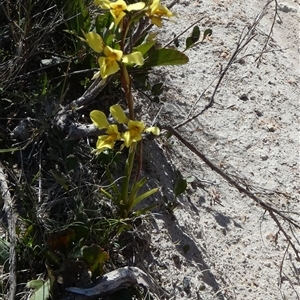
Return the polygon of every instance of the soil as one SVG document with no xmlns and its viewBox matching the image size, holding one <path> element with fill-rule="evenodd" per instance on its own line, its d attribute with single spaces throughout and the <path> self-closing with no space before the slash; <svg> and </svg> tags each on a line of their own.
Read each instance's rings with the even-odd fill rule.
<svg viewBox="0 0 300 300">
<path fill-rule="evenodd" d="M 179 133 L 212 162 L 238 182 L 254 193 L 258 198 L 290 216 L 300 224 L 299 128 L 299 1 L 278 1 L 277 14 L 275 16 L 275 5 L 277 1 L 273 1 L 264 9 L 268 1 L 218 0 L 182 0 L 171 9 L 179 15 L 171 21 L 164 21 L 161 42 L 165 43 L 203 17 L 198 23 L 202 34 L 207 27 L 213 30 L 212 36 L 185 53 L 189 56 L 189 63 L 183 66 L 163 67 L 155 71 L 154 80 L 164 83 L 165 92 L 160 103 L 148 103 L 147 111 L 153 112 L 150 121 L 175 126 L 201 111 L 211 98 L 221 73 L 225 69 L 242 37 L 247 37 L 247 32 L 260 14 L 253 38 L 239 54 L 226 73 L 215 95 L 213 106 L 193 120 L 178 129 Z M 151 142 L 145 148 L 145 160 L 149 162 L 148 171 L 150 186 L 161 186 L 161 196 L 156 199 L 160 203 L 173 200 L 173 189 L 176 171 L 180 171 L 184 178 L 190 179 L 186 192 L 177 198 L 178 206 L 173 210 L 154 210 L 152 222 L 148 229 L 150 238 L 151 256 L 140 261 L 139 266 L 154 277 L 166 294 L 161 299 L 241 299 L 248 300 L 300 299 L 300 262 L 282 233 L 278 233 L 278 227 L 268 212 L 248 197 L 240 193 L 173 136 L 169 140 L 163 139 Z M 299 251 L 300 232 L 296 229 L 289 230 L 287 224 L 281 220 Z M 179 38 L 179 51 L 185 48 L 185 39 L 192 33 L 190 29 Z M 269 33 L 270 38 L 265 47 Z"/>
</svg>

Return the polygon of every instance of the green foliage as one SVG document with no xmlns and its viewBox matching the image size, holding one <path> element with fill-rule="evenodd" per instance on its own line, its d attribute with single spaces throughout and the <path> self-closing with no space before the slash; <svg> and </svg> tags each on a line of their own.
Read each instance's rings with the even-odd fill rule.
<svg viewBox="0 0 300 300">
<path fill-rule="evenodd" d="M 110 184 L 110 192 L 103 188 L 100 189 L 100 192 L 110 200 L 117 206 L 119 211 L 118 213 L 121 218 L 124 219 L 128 218 L 130 216 L 137 216 L 142 214 L 148 211 L 153 208 L 153 206 L 147 207 L 134 212 L 133 210 L 140 202 L 154 194 L 158 191 L 158 188 L 154 188 L 143 193 L 139 193 L 147 181 L 145 177 L 138 181 L 134 181 L 134 183 L 130 185 L 130 180 L 131 176 L 134 157 L 135 152 L 132 150 L 126 162 L 125 173 L 126 174 L 120 187 L 116 182 L 115 182 L 110 172 L 109 167 L 106 168 L 106 173 L 108 177 Z"/>
<path fill-rule="evenodd" d="M 122 52 L 122 59 L 117 60 L 117 72 L 108 76 L 99 101 L 85 104 L 81 107 L 70 108 L 67 115 L 67 121 L 87 124 L 87 117 L 92 109 L 107 110 L 102 100 L 106 98 L 115 103 L 124 98 L 124 92 L 129 111 L 129 119 L 136 121 L 134 113 L 135 108 L 131 88 L 133 84 L 150 93 L 156 101 L 163 92 L 164 86 L 162 82 L 152 84 L 148 78 L 153 67 L 167 65 L 180 65 L 188 62 L 188 57 L 182 51 L 160 47 L 155 36 L 143 25 L 147 10 L 127 11 L 123 22 L 113 27 L 114 18 L 109 10 L 95 8 L 93 1 L 77 0 L 66 1 L 56 0 L 24 0 L 20 6 L 13 1 L 5 0 L 0 5 L 1 42 L 0 47 L 0 146 L 1 162 L 6 168 L 12 196 L 19 201 L 16 210 L 18 217 L 17 229 L 18 241 L 17 249 L 18 261 L 18 271 L 26 269 L 18 279 L 18 300 L 23 295 L 22 284 L 28 282 L 27 287 L 34 290 L 30 300 L 43 300 L 49 298 L 54 284 L 53 274 L 69 260 L 80 261 L 92 271 L 94 277 L 102 274 L 105 266 L 117 265 L 114 256 L 107 253 L 119 253 L 118 244 L 123 232 L 131 230 L 135 219 L 151 210 L 154 206 L 145 205 L 146 200 L 159 190 L 148 186 L 146 178 L 140 176 L 140 163 L 142 156 L 139 146 L 144 137 L 151 133 L 141 130 L 141 139 L 134 140 L 135 128 L 129 128 L 129 122 L 117 125 L 123 128 L 121 139 L 115 144 L 123 142 L 125 131 L 130 133 L 131 144 L 118 151 L 111 149 L 94 156 L 87 141 L 94 143 L 93 139 L 66 141 L 66 132 L 57 129 L 55 119 L 59 111 L 73 100 L 81 97 L 91 83 L 93 74 L 99 64 L 99 57 L 107 57 L 106 53 L 96 53 L 82 42 L 85 33 L 94 32 L 98 34 L 105 45 Z M 0 238 L 0 263 L 6 267 L 9 254 L 9 244 Z M 184 178 L 179 178 L 174 189 L 174 199 L 185 191 Z M 188 47 L 195 45 L 199 39 L 199 30 L 194 29 Z M 8 281 L 2 284 L 4 299 L 8 288 Z M 30 280 L 46 273 L 49 279 Z M 138 36 L 133 36 L 137 28 L 143 28 Z M 129 58 L 125 65 L 126 55 L 141 53 Z M 127 291 L 129 298 L 137 292 Z M 130 4 L 140 2 L 133 0 L 125 3 Z M 204 31 L 204 38 L 211 33 Z M 14 132 L 21 128 L 19 135 Z"/>
<path fill-rule="evenodd" d="M 207 37 L 212 35 L 212 29 L 206 29 L 203 34 L 202 40 L 199 42 L 198 42 L 200 38 L 200 30 L 198 26 L 195 26 L 192 31 L 191 37 L 190 35 L 186 40 L 186 45 L 184 52 L 189 49 L 198 45 L 206 39 Z"/>
<path fill-rule="evenodd" d="M 82 248 L 82 257 L 88 264 L 89 269 L 92 271 L 94 277 L 96 277 L 102 274 L 103 274 L 103 266 L 105 262 L 109 259 L 109 254 L 100 247 L 94 244 L 90 246 L 86 246 Z"/>
<path fill-rule="evenodd" d="M 186 39 L 186 49 L 190 48 L 190 47 L 198 41 L 200 37 L 200 30 L 198 26 L 196 26 L 193 28 L 192 35 Z"/>
<path fill-rule="evenodd" d="M 185 191 L 187 187 L 187 183 L 186 179 L 183 179 L 182 175 L 179 170 L 178 172 L 177 170 L 177 176 L 174 187 L 174 194 L 175 198 L 177 197 Z"/>
<path fill-rule="evenodd" d="M 167 49 L 163 48 L 159 49 L 152 48 L 147 52 L 148 56 L 143 66 L 143 68 L 149 68 L 158 66 L 169 65 L 179 65 L 188 63 L 189 60 L 187 56 L 183 53 L 175 49 Z"/>
<path fill-rule="evenodd" d="M 166 208 L 169 213 L 173 214 L 173 211 L 179 206 L 179 202 L 177 202 L 176 198 L 180 195 L 186 191 L 187 187 L 187 183 L 190 182 L 190 178 L 184 179 L 180 171 L 178 170 L 177 169 L 176 176 L 176 177 L 173 189 L 173 195 L 174 193 L 173 199 L 169 199 L 168 197 L 164 195 L 163 198 L 164 203 Z"/>
<path fill-rule="evenodd" d="M 45 300 L 49 299 L 50 295 L 51 287 L 51 280 L 50 278 L 45 281 L 43 280 L 33 280 L 27 283 L 26 286 L 27 288 L 34 289 L 34 291 L 32 295 L 29 300 Z"/>
<path fill-rule="evenodd" d="M 3 265 L 4 265 L 4 263 L 8 260 L 9 256 L 9 250 L 10 244 L 1 238 L 0 239 L 0 264 Z"/>
</svg>

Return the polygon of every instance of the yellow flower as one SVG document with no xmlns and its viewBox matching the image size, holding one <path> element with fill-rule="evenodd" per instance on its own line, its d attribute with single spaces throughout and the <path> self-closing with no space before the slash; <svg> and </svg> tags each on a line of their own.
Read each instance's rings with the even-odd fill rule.
<svg viewBox="0 0 300 300">
<path fill-rule="evenodd" d="M 110 107 L 110 111 L 112 116 L 118 123 L 123 124 L 127 124 L 129 119 L 128 118 L 125 114 L 121 106 L 117 104 Z"/>
<path fill-rule="evenodd" d="M 124 53 L 120 50 L 115 50 L 108 46 L 107 45 L 104 49 L 104 53 L 105 57 L 101 56 L 98 60 L 98 61 L 100 68 L 100 74 L 103 79 L 110 75 L 114 74 L 115 73 L 119 70 L 119 66 L 118 62 L 120 62 Z"/>
<path fill-rule="evenodd" d="M 128 119 L 120 105 L 117 104 L 110 107 L 110 112 L 115 121 L 116 121 L 120 124 L 126 124 L 128 129 L 122 136 L 118 129 L 118 125 L 114 124 L 109 124 L 105 114 L 101 111 L 95 110 L 91 111 L 90 116 L 93 123 L 97 128 L 102 129 L 107 129 L 104 135 L 99 136 L 96 145 L 96 152 L 100 153 L 106 149 L 113 149 L 114 145 L 117 140 L 123 140 L 126 147 L 130 147 L 134 143 L 140 141 L 142 138 L 142 134 L 146 132 L 150 132 L 155 135 L 159 135 L 160 131 L 158 127 L 151 127 L 147 128 L 143 122 L 139 121 L 133 121 Z"/>
<path fill-rule="evenodd" d="M 123 55 L 123 52 L 120 50 L 116 50 L 106 45 L 103 52 L 105 56 L 101 56 L 98 60 L 98 61 L 100 68 L 100 72 L 98 72 L 94 75 L 92 79 L 94 79 L 100 76 L 104 79 L 105 78 L 115 73 L 119 70 L 120 67 L 118 62 L 122 62 L 126 64 L 130 64 L 143 65 L 143 57 L 141 53 L 140 52 L 136 52 L 129 54 Z"/>
<path fill-rule="evenodd" d="M 112 16 L 113 16 L 115 25 L 118 25 L 119 23 L 123 18 L 126 14 L 125 11 L 129 12 L 135 10 L 133 11 L 141 10 L 145 7 L 145 3 L 144 2 L 140 2 L 132 4 L 127 5 L 125 1 L 123 0 L 118 0 L 115 2 L 111 2 L 107 0 L 95 0 L 95 4 L 100 6 L 100 7 L 105 9 L 109 9 Z"/>
<path fill-rule="evenodd" d="M 160 0 L 153 0 L 152 3 L 148 9 L 147 14 L 146 12 L 147 15 L 150 19 L 152 24 L 154 24 L 161 28 L 162 25 L 162 16 L 171 17 L 175 15 L 165 6 L 160 3 Z"/>
<path fill-rule="evenodd" d="M 115 142 L 120 139 L 120 134 L 118 130 L 118 126 L 115 124 L 111 125 L 109 125 L 106 132 L 106 135 L 99 136 L 96 145 L 96 152 L 99 154 L 105 150 L 108 149 L 113 149 Z"/>
<path fill-rule="evenodd" d="M 103 50 L 105 46 L 104 42 L 101 36 L 98 34 L 94 32 L 90 32 L 86 33 L 83 33 L 85 37 L 85 40 L 88 44 L 95 52 L 99 53 L 103 52 Z"/>
<path fill-rule="evenodd" d="M 99 136 L 96 145 L 96 153 L 100 153 L 106 149 L 113 149 L 114 145 L 116 141 L 121 139 L 121 135 L 116 124 L 109 124 L 105 114 L 102 111 L 94 110 L 90 113 L 90 118 L 95 126 L 100 129 L 107 129 L 106 134 Z M 110 107 L 110 111 L 114 119 L 119 123 L 127 123 L 128 119 L 122 109 L 119 105 L 114 105 Z"/>
<path fill-rule="evenodd" d="M 145 132 L 150 132 L 154 134 L 155 135 L 159 135 L 160 133 L 160 131 L 158 127 L 152 127 L 146 128 L 144 123 L 140 121 L 135 121 L 129 120 L 127 124 L 128 128 L 128 132 L 127 130 L 123 135 L 124 143 L 126 147 L 130 147 L 132 144 L 133 143 L 140 141 L 142 138 L 142 133 Z"/>
</svg>

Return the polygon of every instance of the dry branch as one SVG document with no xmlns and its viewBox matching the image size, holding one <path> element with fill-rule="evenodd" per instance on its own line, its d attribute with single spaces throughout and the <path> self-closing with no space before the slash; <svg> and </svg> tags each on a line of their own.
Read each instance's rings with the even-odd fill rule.
<svg viewBox="0 0 300 300">
<path fill-rule="evenodd" d="M 255 31 L 262 18 L 263 18 L 269 5 L 274 1 L 275 1 L 275 13 L 274 20 L 277 15 L 277 0 L 271 0 L 264 6 L 262 10 L 257 16 L 245 34 L 243 30 L 242 35 L 241 33 L 239 40 L 235 49 L 228 62 L 224 68 L 223 68 L 218 77 L 219 77 L 209 101 L 199 113 L 197 113 L 191 117 L 189 117 L 190 113 L 188 114 L 188 118 L 179 124 L 173 127 L 177 129 L 183 126 L 197 118 L 201 115 L 208 109 L 212 107 L 214 103 L 215 97 L 222 82 L 226 74 L 233 64 L 237 62 L 240 59 L 239 54 L 243 51 L 256 35 Z M 268 43 L 274 26 L 274 21 L 271 27 L 270 32 L 257 59 L 257 60 L 261 59 L 262 54 L 265 52 Z M 199 98 L 198 98 L 196 104 L 200 100 L 204 93 L 203 92 Z"/>
<path fill-rule="evenodd" d="M 103 297 L 113 293 L 121 289 L 132 287 L 136 285 L 141 285 L 149 289 L 156 295 L 156 288 L 147 274 L 140 269 L 136 267 L 123 267 L 108 273 L 104 275 L 96 285 L 90 288 L 84 288 L 72 287 L 66 288 L 66 291 L 82 295 L 89 297 Z"/>
<path fill-rule="evenodd" d="M 280 230 L 284 235 L 290 245 L 293 249 L 296 255 L 298 261 L 300 261 L 299 250 L 297 250 L 290 237 L 280 223 L 277 216 L 278 216 L 283 220 L 294 226 L 296 228 L 300 229 L 300 225 L 294 220 L 275 208 L 263 201 L 257 197 L 250 191 L 248 187 L 244 187 L 218 167 L 214 164 L 202 153 L 198 150 L 190 143 L 184 138 L 174 129 L 170 126 L 166 126 L 163 128 L 167 130 L 181 142 L 191 151 L 195 154 L 203 161 L 214 171 L 224 178 L 227 182 L 234 186 L 239 192 L 244 194 L 253 200 L 264 209 L 268 212 Z"/>
<path fill-rule="evenodd" d="M 4 171 L 3 172 L 4 168 L 0 162 L 0 189 L 1 197 L 3 200 L 3 206 L 4 204 L 3 210 L 5 211 L 8 223 L 8 233 L 10 245 L 9 268 L 9 291 L 7 297 L 8 300 L 14 300 L 15 298 L 17 282 L 16 275 L 16 265 L 17 261 L 16 248 L 17 243 L 16 228 L 16 223 L 17 217 L 14 211 L 14 202 L 11 197 L 8 186 Z"/>
</svg>

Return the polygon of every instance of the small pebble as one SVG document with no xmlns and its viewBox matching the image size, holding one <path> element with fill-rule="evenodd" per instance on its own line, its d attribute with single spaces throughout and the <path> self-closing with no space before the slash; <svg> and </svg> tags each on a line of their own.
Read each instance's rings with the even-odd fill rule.
<svg viewBox="0 0 300 300">
<path fill-rule="evenodd" d="M 243 93 L 245 94 L 240 95 L 239 98 L 240 100 L 245 101 L 249 100 L 248 96 L 246 95 L 248 94 Z"/>
</svg>

